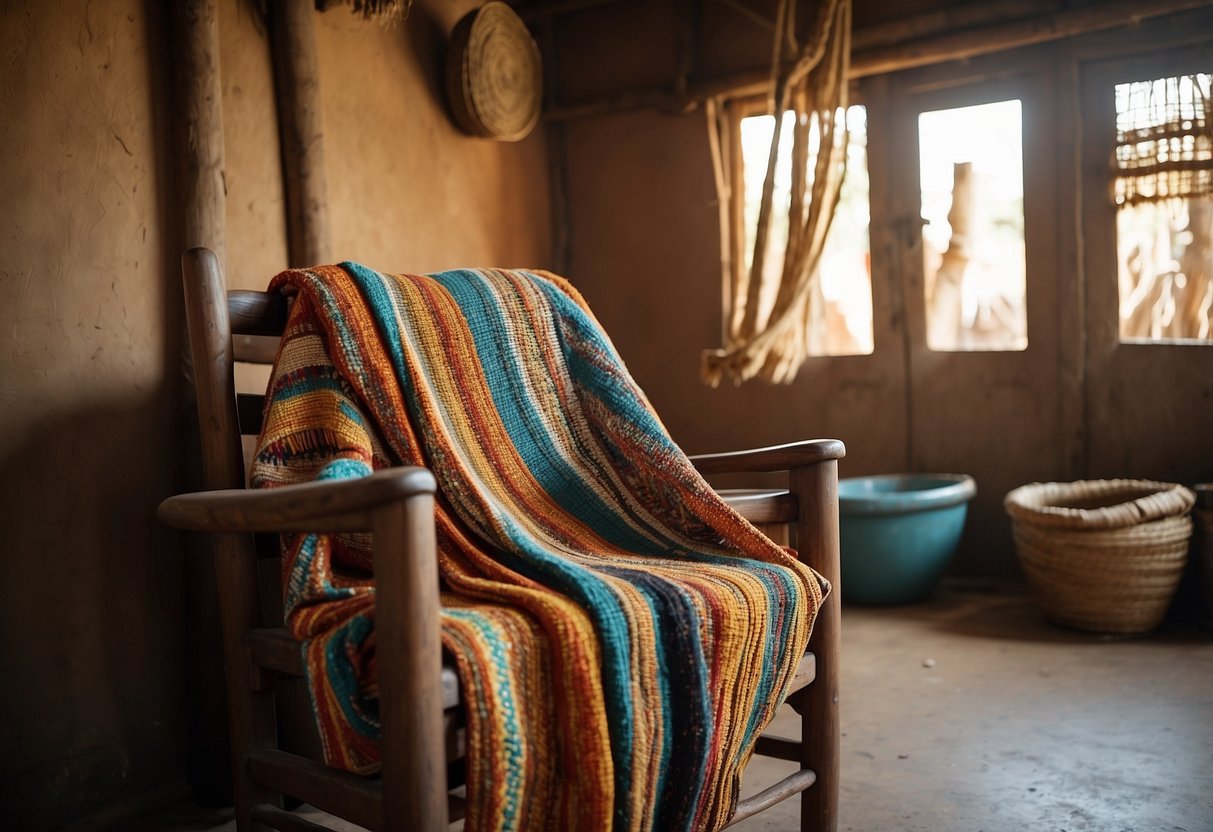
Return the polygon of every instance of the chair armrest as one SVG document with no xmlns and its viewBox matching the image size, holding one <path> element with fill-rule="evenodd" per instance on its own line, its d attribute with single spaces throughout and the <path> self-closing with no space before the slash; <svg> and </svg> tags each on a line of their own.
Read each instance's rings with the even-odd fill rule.
<svg viewBox="0 0 1213 832">
<path fill-rule="evenodd" d="M 689 458 L 702 475 L 736 473 L 767 472 L 789 470 L 830 460 L 836 460 L 845 456 L 845 446 L 841 441 L 833 439 L 814 439 L 758 449 L 693 456 Z"/>
<path fill-rule="evenodd" d="M 791 522 L 796 519 L 798 509 L 797 498 L 786 489 L 718 489 L 717 494 L 732 508 L 752 523 L 772 524 Z"/>
<path fill-rule="evenodd" d="M 379 470 L 363 478 L 318 481 L 258 490 L 236 489 L 189 493 L 168 498 L 160 504 L 156 515 L 165 524 L 186 530 L 233 533 L 262 532 L 332 532 L 370 530 L 374 510 L 415 495 L 433 495 L 437 488 L 432 472 L 422 467 L 402 466 Z"/>
</svg>

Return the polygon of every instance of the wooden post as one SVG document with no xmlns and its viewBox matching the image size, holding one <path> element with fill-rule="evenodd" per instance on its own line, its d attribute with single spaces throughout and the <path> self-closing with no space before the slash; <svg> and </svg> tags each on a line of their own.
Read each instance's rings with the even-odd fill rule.
<svg viewBox="0 0 1213 832">
<path fill-rule="evenodd" d="M 225 210 L 224 157 L 217 13 L 215 0 L 185 0 L 165 4 L 170 47 L 165 52 L 172 84 L 171 102 L 177 245 L 183 247 L 206 246 L 222 260 L 225 252 Z M 208 540 L 188 534 L 183 541 L 184 598 L 187 696 L 187 771 L 196 798 L 216 804 L 232 800 L 228 715 L 223 694 L 223 659 L 214 558 Z M 182 471 L 190 489 L 200 487 L 203 475 L 192 385 L 181 385 L 183 413 Z M 187 342 L 181 350 L 182 379 L 194 377 Z M 173 297 L 179 297 L 175 278 L 169 285 Z"/>
<path fill-rule="evenodd" d="M 175 143 L 178 173 L 178 203 L 182 210 L 181 228 L 183 248 L 204 246 L 214 251 L 223 264 L 225 255 L 224 214 L 225 209 L 224 154 L 217 14 L 215 0 L 182 0 L 169 6 L 172 10 Z"/>
<path fill-rule="evenodd" d="M 273 62 L 287 215 L 288 251 L 289 266 L 294 267 L 310 266 L 330 260 L 330 239 L 318 65 L 315 47 L 313 0 L 272 0 L 269 11 Z"/>
</svg>

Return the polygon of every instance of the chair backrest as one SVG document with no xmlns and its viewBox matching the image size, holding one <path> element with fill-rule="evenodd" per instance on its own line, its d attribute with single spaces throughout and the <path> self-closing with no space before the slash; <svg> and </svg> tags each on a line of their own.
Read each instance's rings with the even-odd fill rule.
<svg viewBox="0 0 1213 832">
<path fill-rule="evenodd" d="M 227 302 L 231 332 L 234 365 L 248 364 L 268 367 L 274 363 L 289 310 L 287 301 L 283 296 L 266 292 L 243 290 L 227 291 Z M 235 396 L 236 415 L 246 473 L 261 429 L 265 395 L 261 392 L 237 392 Z"/>
<path fill-rule="evenodd" d="M 182 267 L 190 353 L 189 369 L 198 408 L 200 441 L 203 459 L 202 485 L 206 490 L 247 488 L 247 453 L 254 446 L 262 424 L 264 394 L 235 392 L 236 364 L 273 365 L 289 311 L 285 297 L 260 291 L 226 290 L 223 272 L 215 254 L 207 249 L 195 248 L 184 253 Z M 276 535 L 226 535 L 219 545 L 229 548 L 229 561 L 255 564 L 253 575 L 230 565 L 218 569 L 218 597 L 204 602 L 237 608 L 230 615 L 243 621 L 243 627 L 280 627 L 284 624 L 280 545 Z M 283 678 L 274 682 L 277 718 L 281 747 L 317 759 L 322 752 L 302 679 Z"/>
<path fill-rule="evenodd" d="M 235 363 L 273 364 L 287 317 L 287 303 L 284 297 L 256 291 L 226 291 L 222 270 L 214 253 L 197 247 L 184 253 L 182 264 L 193 386 L 199 413 L 203 459 L 203 486 L 208 489 L 241 488 L 246 484 L 241 435 L 256 436 L 260 429 L 263 395 L 235 393 Z"/>
<path fill-rule="evenodd" d="M 247 487 L 249 465 L 262 424 L 265 393 L 236 392 L 237 364 L 268 366 L 274 364 L 289 312 L 288 300 L 280 294 L 248 290 L 227 290 L 221 268 L 213 252 L 198 248 L 187 251 L 183 258 L 183 274 L 193 382 L 202 427 L 200 439 L 203 455 L 203 487 L 209 490 Z M 262 626 L 279 626 L 282 622 L 281 579 L 278 540 L 272 536 L 260 536 L 251 542 L 259 553 L 258 584 Z"/>
</svg>

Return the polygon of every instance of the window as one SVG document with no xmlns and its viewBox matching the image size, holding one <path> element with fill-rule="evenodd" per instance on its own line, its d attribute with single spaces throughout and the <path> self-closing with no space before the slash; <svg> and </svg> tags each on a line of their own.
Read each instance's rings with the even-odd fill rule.
<svg viewBox="0 0 1213 832">
<path fill-rule="evenodd" d="M 869 229 L 869 195 L 867 161 L 866 109 L 859 104 L 847 108 L 848 147 L 846 177 L 822 255 L 820 272 L 821 326 L 810 332 L 810 355 L 846 355 L 873 353 L 872 302 Z M 775 118 L 770 114 L 741 118 L 740 127 L 744 191 L 745 269 L 751 267 L 758 212 Z M 791 188 L 791 112 L 787 112 L 781 134 L 780 162 L 775 177 L 775 206 L 770 229 L 769 252 L 763 271 L 774 276 L 780 272 L 788 237 L 787 214 Z M 768 313 L 775 300 L 773 294 L 761 299 L 761 318 Z M 815 152 L 816 130 L 810 134 L 810 152 Z"/>
<path fill-rule="evenodd" d="M 1024 350 L 1027 342 L 1021 112 L 1019 99 L 919 114 L 920 185 L 928 348 L 938 351 Z"/>
<path fill-rule="evenodd" d="M 1116 84 L 1117 142 L 1114 163 L 1113 197 L 1118 207 L 1116 223 L 1119 300 L 1119 329 L 1121 341 L 1213 341 L 1213 139 L 1209 138 L 1213 123 L 1210 113 L 1210 74 L 1195 74 Z"/>
</svg>

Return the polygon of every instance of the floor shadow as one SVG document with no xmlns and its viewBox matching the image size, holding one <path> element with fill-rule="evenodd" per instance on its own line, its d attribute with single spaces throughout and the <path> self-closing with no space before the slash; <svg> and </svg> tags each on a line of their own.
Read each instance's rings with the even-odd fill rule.
<svg viewBox="0 0 1213 832">
<path fill-rule="evenodd" d="M 934 628 L 960 636 L 1007 641 L 1056 643 L 1079 645 L 1101 645 L 1111 642 L 1138 641 L 1165 644 L 1196 644 L 1210 641 L 1213 634 L 1185 622 L 1168 619 L 1155 631 L 1139 635 L 1102 634 L 1071 628 L 1050 622 L 1033 600 L 1027 586 L 989 582 L 964 582 L 940 587 L 929 601 L 919 604 L 885 608 L 877 614 L 875 608 L 864 608 L 871 614 L 885 615 L 894 620 L 922 620 Z"/>
</svg>

